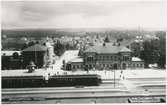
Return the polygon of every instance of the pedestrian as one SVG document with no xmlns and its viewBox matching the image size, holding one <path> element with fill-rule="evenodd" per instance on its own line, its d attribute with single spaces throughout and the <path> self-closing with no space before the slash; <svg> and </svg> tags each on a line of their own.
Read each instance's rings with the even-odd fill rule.
<svg viewBox="0 0 167 105">
<path fill-rule="evenodd" d="M 121 71 L 121 75 L 123 73 L 122 69 Z"/>
</svg>

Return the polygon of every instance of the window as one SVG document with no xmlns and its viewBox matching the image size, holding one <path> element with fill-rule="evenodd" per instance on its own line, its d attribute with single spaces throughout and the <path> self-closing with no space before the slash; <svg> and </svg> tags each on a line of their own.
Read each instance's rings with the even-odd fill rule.
<svg viewBox="0 0 167 105">
<path fill-rule="evenodd" d="M 112 61 L 112 56 L 110 57 L 111 59 Z"/>
<path fill-rule="evenodd" d="M 105 64 L 103 64 L 103 67 L 105 67 Z"/>
<path fill-rule="evenodd" d="M 87 57 L 87 61 L 89 61 L 89 57 Z"/>
<path fill-rule="evenodd" d="M 88 56 L 87 59 L 87 61 L 93 61 L 93 57 L 92 56 Z"/>
<path fill-rule="evenodd" d="M 125 56 L 125 60 L 127 61 L 131 59 L 130 58 L 129 56 Z"/>
<path fill-rule="evenodd" d="M 75 69 L 75 65 L 73 65 L 73 69 Z"/>
<path fill-rule="evenodd" d="M 135 64 L 133 64 L 133 67 L 135 67 Z"/>
<path fill-rule="evenodd" d="M 109 56 L 105 56 L 108 58 L 105 59 L 109 60 Z"/>
<path fill-rule="evenodd" d="M 103 60 L 105 60 L 105 56 L 103 56 Z"/>
<path fill-rule="evenodd" d="M 79 69 L 79 65 L 77 65 L 77 69 Z"/>
<path fill-rule="evenodd" d="M 143 67 L 143 64 L 140 64 L 141 67 Z"/>
<path fill-rule="evenodd" d="M 95 58 L 91 57 L 91 61 L 95 60 L 93 59 Z"/>
<path fill-rule="evenodd" d="M 117 56 L 115 56 L 114 58 L 115 62 L 117 60 Z"/>
<path fill-rule="evenodd" d="M 137 67 L 139 67 L 139 64 L 137 64 Z"/>
<path fill-rule="evenodd" d="M 99 56 L 99 60 L 101 60 L 101 56 Z"/>
</svg>

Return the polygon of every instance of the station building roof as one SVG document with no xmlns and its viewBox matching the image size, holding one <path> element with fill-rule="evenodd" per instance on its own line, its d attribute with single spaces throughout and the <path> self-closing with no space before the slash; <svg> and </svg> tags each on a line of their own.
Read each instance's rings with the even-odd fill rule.
<svg viewBox="0 0 167 105">
<path fill-rule="evenodd" d="M 126 52 L 130 52 L 132 51 L 124 46 L 115 46 L 107 44 L 105 45 L 101 45 L 93 46 L 87 49 L 85 52 L 94 52 L 100 54 L 106 54 L 107 53 L 108 54 L 113 53 Z"/>
</svg>

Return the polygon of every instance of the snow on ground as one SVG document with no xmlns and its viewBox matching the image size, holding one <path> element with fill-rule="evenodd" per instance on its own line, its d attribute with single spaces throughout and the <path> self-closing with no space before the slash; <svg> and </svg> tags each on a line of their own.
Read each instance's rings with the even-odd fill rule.
<svg viewBox="0 0 167 105">
<path fill-rule="evenodd" d="M 49 68 L 48 70 L 52 76 L 54 74 L 57 72 L 63 72 L 61 69 L 61 68 L 63 64 L 64 63 L 62 63 L 64 59 L 66 63 L 67 62 L 72 59 L 77 57 L 78 55 L 79 50 L 68 50 L 70 51 L 66 51 L 57 61 L 56 59 L 56 63 L 53 65 L 53 69 L 51 69 Z"/>
<path fill-rule="evenodd" d="M 66 51 L 61 58 L 61 60 L 65 60 L 67 62 L 70 60 L 75 58 L 78 57 L 79 50 L 68 50 L 70 51 Z"/>
<path fill-rule="evenodd" d="M 123 79 L 132 78 L 166 78 L 166 72 L 165 70 L 161 70 L 147 69 L 140 69 L 138 70 L 123 70 L 122 77 L 121 74 L 121 70 L 115 70 L 115 77 L 116 79 L 120 79 L 125 78 Z M 65 72 L 67 73 L 67 75 L 88 74 L 96 74 L 100 75 L 102 79 L 114 79 L 114 70 L 109 71 L 105 70 L 101 71 L 97 70 L 90 70 L 89 72 L 81 70 L 73 71 L 63 71 L 64 70 L 60 71 L 59 70 L 59 75 L 64 75 Z"/>
<path fill-rule="evenodd" d="M 43 76 L 47 75 L 47 71 L 42 69 L 37 69 L 33 72 L 32 73 L 28 73 L 28 69 L 24 69 L 22 70 L 5 70 L 1 71 L 2 75 L 2 77 L 9 76 Z"/>
<path fill-rule="evenodd" d="M 153 77 L 161 78 L 165 78 L 166 76 L 166 70 L 156 69 L 139 69 L 131 70 L 133 69 L 129 70 L 125 70 L 123 71 L 125 78 L 155 78 Z"/>
</svg>

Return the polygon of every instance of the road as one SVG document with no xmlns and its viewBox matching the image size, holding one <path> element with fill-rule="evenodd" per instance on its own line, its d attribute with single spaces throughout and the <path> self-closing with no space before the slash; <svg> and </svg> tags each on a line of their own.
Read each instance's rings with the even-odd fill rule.
<svg viewBox="0 0 167 105">
<path fill-rule="evenodd" d="M 116 83 L 116 87 L 114 88 L 113 82 L 112 80 L 108 80 L 104 81 L 103 82 L 100 86 L 80 87 L 79 88 L 75 87 L 51 87 L 53 88 L 48 87 L 44 88 L 34 88 L 6 89 L 2 89 L 2 103 L 30 103 L 38 103 L 36 104 L 45 103 L 50 103 L 48 104 L 55 103 L 116 103 L 126 103 L 128 99 L 128 98 L 135 97 L 147 97 L 156 98 L 157 101 L 161 98 L 165 98 L 166 96 L 166 90 L 165 79 L 156 79 L 151 78 L 153 79 L 142 79 L 118 80 Z"/>
</svg>

